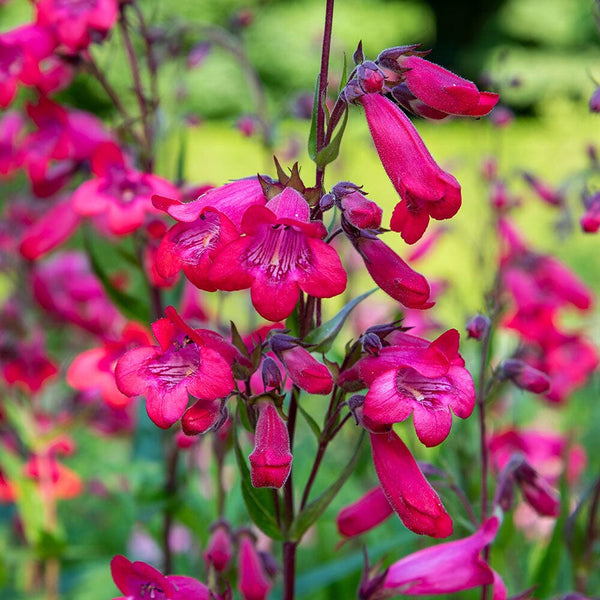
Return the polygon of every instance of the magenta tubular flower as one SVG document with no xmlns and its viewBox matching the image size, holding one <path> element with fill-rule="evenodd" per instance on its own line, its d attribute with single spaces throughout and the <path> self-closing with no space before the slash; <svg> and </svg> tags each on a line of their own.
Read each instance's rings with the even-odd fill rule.
<svg viewBox="0 0 600 600">
<path fill-rule="evenodd" d="M 531 187 L 539 198 L 546 203 L 553 206 L 561 206 L 564 202 L 564 195 L 560 190 L 556 190 L 552 188 L 544 181 L 530 173 L 526 172 L 522 174 L 525 180 Z"/>
<path fill-rule="evenodd" d="M 267 320 L 276 321 L 287 318 L 292 312 L 298 301 L 301 290 L 319 298 L 333 297 L 343 292 L 347 278 L 336 251 L 320 239 L 327 233 L 321 222 L 310 222 L 310 207 L 304 198 L 295 190 L 287 188 L 263 206 L 250 206 L 244 215 L 241 227 L 245 236 L 228 244 L 215 257 L 209 276 L 218 289 L 229 291 L 250 288 L 252 302 L 257 312 Z"/>
<path fill-rule="evenodd" d="M 473 83 L 433 63 L 415 55 L 398 57 L 397 62 L 401 69 L 408 69 L 403 74 L 406 86 L 411 94 L 419 101 L 428 107 L 445 115 L 454 115 L 480 117 L 488 114 L 497 103 L 499 98 L 498 94 L 487 92 L 480 92 Z M 418 103 L 415 112 L 420 115 Z M 427 111 L 423 111 L 425 117 L 429 116 Z"/>
<path fill-rule="evenodd" d="M 374 464 L 381 486 L 389 503 L 407 528 L 418 534 L 441 538 L 451 536 L 453 529 L 452 520 L 443 506 L 439 497 L 425 478 L 412 455 L 404 443 L 394 431 L 381 434 L 370 434 L 371 445 Z"/>
<path fill-rule="evenodd" d="M 538 394 L 544 393 L 548 391 L 550 387 L 551 381 L 548 375 L 518 359 L 506 359 L 500 366 L 502 377 L 510 379 L 518 388 Z"/>
<path fill-rule="evenodd" d="M 483 523 L 480 529 L 469 537 L 441 544 L 418 551 L 392 564 L 387 571 L 382 587 L 375 596 L 377 599 L 390 598 L 399 595 L 415 596 L 419 595 L 448 594 L 480 586 L 493 584 L 496 580 L 496 574 L 481 556 L 483 549 L 493 541 L 499 526 L 498 517 L 492 517 Z M 499 585 L 494 589 L 494 600 L 499 600 L 506 597 L 503 585 L 498 580 Z"/>
<path fill-rule="evenodd" d="M 149 564 L 140 561 L 132 562 L 122 555 L 116 555 L 111 561 L 111 573 L 115 584 L 123 595 L 112 600 L 210 600 L 214 597 L 207 586 L 192 578 L 185 576 L 165 576 Z"/>
<path fill-rule="evenodd" d="M 388 99 L 378 94 L 363 94 L 357 101 L 363 106 L 373 141 L 385 170 L 402 200 L 395 208 L 390 225 L 392 230 L 400 232 L 403 239 L 411 245 L 421 238 L 427 227 L 430 217 L 438 220 L 452 218 L 461 207 L 461 195 L 460 186 L 454 177 L 440 168 L 435 162 L 416 130 L 406 115 Z"/>
<path fill-rule="evenodd" d="M 125 235 L 134 231 L 142 225 L 147 214 L 157 214 L 158 210 L 152 205 L 151 198 L 153 194 L 167 195 L 176 197 L 179 193 L 175 186 L 163 178 L 147 173 L 140 172 L 129 167 L 123 154 L 118 146 L 110 141 L 97 146 L 92 159 L 92 171 L 97 177 L 80 185 L 73 194 L 72 203 L 74 210 L 82 216 L 90 216 L 105 220 L 111 232 L 120 235 Z"/>
<path fill-rule="evenodd" d="M 0 67 L 0 108 L 6 108 L 11 104 L 17 93 L 18 83 L 30 86 L 36 85 L 41 77 L 39 62 L 50 56 L 55 47 L 55 42 L 51 32 L 34 24 L 27 24 L 4 33 L 0 34 L 0 53 L 2 60 Z"/>
<path fill-rule="evenodd" d="M 381 225 L 383 211 L 376 203 L 370 200 L 357 190 L 347 194 L 343 195 L 340 200 L 340 204 L 344 217 L 350 224 L 358 229 L 378 229 Z"/>
<path fill-rule="evenodd" d="M 189 436 L 203 434 L 211 430 L 216 429 L 224 422 L 228 414 L 227 410 L 223 407 L 220 399 L 214 400 L 199 399 L 190 407 L 185 412 L 182 417 L 181 423 L 183 432 Z"/>
<path fill-rule="evenodd" d="M 151 327 L 160 346 L 144 346 L 131 350 L 121 357 L 117 364 L 115 372 L 117 386 L 122 393 L 129 396 L 145 395 L 148 415 L 158 427 L 167 428 L 181 418 L 188 404 L 188 394 L 204 400 L 213 400 L 227 396 L 235 387 L 231 368 L 236 351 L 219 335 L 211 331 L 189 328 L 171 306 L 165 310 L 166 317 L 155 322 Z"/>
<path fill-rule="evenodd" d="M 580 224 L 583 232 L 588 233 L 597 233 L 600 228 L 600 194 L 597 193 L 584 200 L 585 211 L 580 220 Z M 0 174 L 2 171 L 0 166 L 0 168 Z"/>
<path fill-rule="evenodd" d="M 150 345 L 152 341 L 146 329 L 132 321 L 125 326 L 119 339 L 115 340 L 107 340 L 102 346 L 90 349 L 76 356 L 66 372 L 66 381 L 72 387 L 81 391 L 96 390 L 105 402 L 112 407 L 121 408 L 131 403 L 131 398 L 118 390 L 115 378 L 115 369 L 117 361 L 126 351 L 134 346 L 145 345 Z"/>
<path fill-rule="evenodd" d="M 271 589 L 272 585 L 261 559 L 253 541 L 248 534 L 242 534 L 239 543 L 238 566 L 238 588 L 243 600 L 266 600 Z"/>
<path fill-rule="evenodd" d="M 261 183 L 257 177 L 252 177 L 234 181 L 217 188 L 210 189 L 191 202 L 186 203 L 166 197 L 157 196 L 152 199 L 155 207 L 165 212 L 179 222 L 191 223 L 196 221 L 208 207 L 223 213 L 240 231 L 243 215 L 250 206 L 257 205 L 263 206 L 266 201 Z"/>
<path fill-rule="evenodd" d="M 387 499 L 381 487 L 377 486 L 368 492 L 355 502 L 342 508 L 338 514 L 336 519 L 336 523 L 338 531 L 341 535 L 348 538 L 356 536 L 366 532 L 377 526 L 383 522 L 395 512 Z"/>
<path fill-rule="evenodd" d="M 118 15 L 118 0 L 38 0 L 36 4 L 37 16 L 37 23 L 52 29 L 60 43 L 64 45 L 68 51 L 75 53 L 88 47 L 90 43 L 104 38 L 117 19 Z"/>
<path fill-rule="evenodd" d="M 206 564 L 207 572 L 211 567 L 218 572 L 223 572 L 227 570 L 233 557 L 234 550 L 230 527 L 225 522 L 219 522 L 214 528 L 203 555 Z"/>
<path fill-rule="evenodd" d="M 211 208 L 205 208 L 196 221 L 179 223 L 171 227 L 161 242 L 156 255 L 156 267 L 158 274 L 167 279 L 172 277 L 182 270 L 191 283 L 200 289 L 214 292 L 216 288 L 209 279 L 209 271 L 214 255 L 227 244 L 240 237 L 238 231 L 231 221 L 223 214 Z"/>
<path fill-rule="evenodd" d="M 34 260 L 43 256 L 67 240 L 79 225 L 80 216 L 73 211 L 70 200 L 66 199 L 56 204 L 44 215 L 24 232 L 19 247 L 21 254 L 29 260 Z"/>
<path fill-rule="evenodd" d="M 406 263 L 388 246 L 376 237 L 368 235 L 362 235 L 357 238 L 350 238 L 353 244 L 363 259 L 369 273 L 377 285 L 390 296 L 408 308 L 426 309 L 431 307 L 433 303 L 429 302 L 430 288 L 428 283 L 424 276 L 416 272 Z"/>
<path fill-rule="evenodd" d="M 553 517 L 559 517 L 561 507 L 559 494 L 551 486 L 548 481 L 544 478 L 529 464 L 524 460 L 517 468 L 514 473 L 514 478 L 521 489 L 527 502 L 539 515 Z"/>
<path fill-rule="evenodd" d="M 251 480 L 254 487 L 263 487 L 282 488 L 291 472 L 292 455 L 290 451 L 290 441 L 287 426 L 270 400 L 260 400 L 257 405 L 259 414 L 255 432 L 255 446 L 249 457 L 251 468 Z"/>
<path fill-rule="evenodd" d="M 412 336 L 399 336 L 400 344 L 383 349 L 379 357 L 364 359 L 364 364 L 359 368 L 369 387 L 363 406 L 364 425 L 374 431 L 388 430 L 393 423 L 405 420 L 412 414 L 417 437 L 426 446 L 437 446 L 448 436 L 452 423 L 452 413 L 461 418 L 468 418 L 474 409 L 475 391 L 471 376 L 466 369 L 458 351 L 459 333 L 455 330 L 450 330 L 429 344 L 424 340 L 417 346 Z"/>
<path fill-rule="evenodd" d="M 287 336 L 276 334 L 271 339 L 271 347 L 284 366 L 292 381 L 302 389 L 313 394 L 329 394 L 333 387 L 333 380 L 329 369 L 323 364 L 318 361 L 305 349 L 297 345 L 296 340 Z"/>
</svg>

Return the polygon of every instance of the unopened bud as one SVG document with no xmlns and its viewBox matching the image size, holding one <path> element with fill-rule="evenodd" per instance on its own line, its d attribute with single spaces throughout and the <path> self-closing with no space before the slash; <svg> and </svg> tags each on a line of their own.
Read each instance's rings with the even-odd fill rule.
<svg viewBox="0 0 600 600">
<path fill-rule="evenodd" d="M 367 93 L 376 93 L 381 92 L 385 80 L 385 76 L 381 69 L 372 61 L 365 61 L 357 67 L 357 77 L 363 90 Z"/>
<path fill-rule="evenodd" d="M 228 568 L 234 553 L 233 542 L 230 526 L 226 523 L 221 521 L 214 526 L 204 554 L 204 559 L 207 566 L 207 571 L 211 565 L 216 572 L 223 572 Z"/>
<path fill-rule="evenodd" d="M 547 392 L 550 386 L 550 379 L 546 374 L 531 366 L 519 359 L 507 359 L 502 364 L 500 368 L 501 378 L 510 379 L 517 387 L 538 394 Z"/>
<path fill-rule="evenodd" d="M 600 112 L 600 87 L 598 87 L 594 92 L 591 97 L 589 103 L 589 108 L 591 112 L 595 112 L 596 113 Z"/>
<path fill-rule="evenodd" d="M 488 334 L 491 323 L 489 317 L 481 314 L 478 314 L 473 317 L 470 320 L 467 324 L 466 329 L 469 337 L 474 339 L 479 340 L 483 338 Z"/>
<path fill-rule="evenodd" d="M 380 338 L 377 334 L 371 332 L 363 335 L 361 339 L 361 343 L 363 352 L 367 353 L 373 356 L 378 356 L 383 346 L 382 342 Z"/>
<path fill-rule="evenodd" d="M 325 212 L 331 209 L 335 204 L 335 198 L 331 193 L 327 193 L 321 197 L 319 203 L 319 207 L 322 212 Z"/>
<path fill-rule="evenodd" d="M 279 389 L 281 384 L 282 378 L 280 370 L 274 359 L 270 357 L 266 357 L 263 362 L 261 372 L 263 384 L 265 388 Z"/>
</svg>

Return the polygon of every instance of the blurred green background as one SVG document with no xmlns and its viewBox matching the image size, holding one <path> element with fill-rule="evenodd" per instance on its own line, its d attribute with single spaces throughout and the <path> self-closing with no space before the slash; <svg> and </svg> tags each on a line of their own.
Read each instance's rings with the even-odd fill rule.
<svg viewBox="0 0 600 600">
<path fill-rule="evenodd" d="M 463 207 L 432 254 L 416 267 L 430 279 L 445 278 L 452 284 L 435 309 L 445 325 L 463 331 L 466 318 L 483 307 L 483 294 L 491 283 L 494 245 L 488 241 L 489 192 L 479 173 L 485 157 L 496 156 L 500 173 L 523 203 L 517 218 L 529 240 L 542 252 L 552 252 L 571 266 L 600 293 L 600 257 L 598 237 L 579 232 L 581 175 L 588 166 L 586 148 L 599 142 L 600 115 L 589 114 L 588 100 L 600 78 L 600 49 L 592 0 L 490 0 L 481 2 L 338 0 L 334 16 L 331 79 L 337 81 L 360 39 L 367 57 L 374 58 L 385 47 L 418 42 L 434 50 L 429 58 L 500 93 L 502 102 L 517 114 L 512 126 L 498 129 L 488 120 L 456 120 L 439 124 L 420 121 L 415 124 L 436 160 L 455 175 L 463 187 Z M 158 170 L 173 179 L 181 162 L 188 181 L 215 184 L 261 172 L 273 173 L 271 157 L 274 151 L 285 166 L 298 159 L 307 183 L 313 183 L 314 168 L 305 151 L 310 122 L 297 116 L 302 97 L 310 99 L 319 67 L 324 1 L 287 1 L 189 0 L 174 2 L 143 0 L 142 7 L 164 38 L 164 69 L 159 83 L 163 95 Z M 128 441 L 110 443 L 81 434 L 79 452 L 69 464 L 86 475 L 93 461 L 93 476 L 107 484 L 109 496 L 90 496 L 83 510 L 68 502 L 61 507 L 66 530 L 78 533 L 66 556 L 64 598 L 107 599 L 113 592 L 106 558 L 124 551 L 133 523 L 151 524 L 162 503 L 152 492 L 153 482 L 160 478 L 160 457 L 151 455 L 160 433 L 149 424 L 135 438 L 133 456 Z M 362 560 L 360 545 L 354 541 L 336 554 L 335 512 L 376 482 L 366 453 L 353 478 L 299 553 L 299 599 L 328 600 L 354 597 Z M 361 184 L 384 209 L 386 222 L 398 199 L 377 157 L 359 108 L 353 108 L 339 159 L 327 172 L 327 187 L 342 179 Z M 596 383 L 576 394 L 566 414 L 544 409 L 541 402 L 527 397 L 527 406 L 513 409 L 528 423 L 539 408 L 544 420 L 580 436 L 589 453 L 591 478 L 600 467 L 600 440 L 581 423 L 600 423 Z M 200 65 L 190 70 L 185 59 L 191 48 L 217 32 L 222 40 L 241 45 L 264 85 L 266 103 L 259 110 L 271 125 L 268 145 L 258 133 L 246 138 L 235 125 L 240 117 L 258 112 L 245 73 L 231 53 L 214 44 Z M 513 594 L 535 581 L 546 543 L 528 545 L 507 519 L 500 547 L 492 556 Z M 557 210 L 542 204 L 522 181 L 521 170 L 532 171 L 553 186 L 564 188 L 575 226 L 568 235 L 556 236 Z M 384 554 L 394 560 L 423 545 L 394 519 L 367 537 L 373 561 Z M 206 522 L 214 517 L 205 500 L 211 472 L 200 482 L 188 482 L 186 505 L 176 517 L 206 543 Z M 98 86 L 81 76 L 61 97 L 67 104 L 93 110 L 110 121 L 114 116 Z M 128 72 L 112 39 L 93 51 L 127 104 L 133 103 Z M 455 423 L 447 448 L 459 447 L 463 457 L 477 456 L 477 432 L 471 423 Z M 316 487 L 324 487 L 349 457 L 348 446 L 357 437 L 350 427 L 334 450 Z M 0 27 L 4 31 L 30 18 L 31 6 L 24 0 L 13 0 L 0 7 Z M 572 575 L 561 554 L 553 569 L 557 592 L 571 590 Z M 303 471 L 314 451 L 314 441 L 305 430 L 295 454 L 296 467 Z M 595 340 L 600 338 L 600 325 L 597 313 L 575 323 Z M 177 569 L 190 572 L 200 563 L 198 549 L 178 557 Z M 235 486 L 227 505 L 232 519 L 245 513 Z M 384 239 L 404 256 L 408 252 L 397 236 L 387 234 Z M 502 554 L 508 543 L 523 550 L 518 562 Z M 440 458 L 437 450 L 422 451 L 412 444 L 420 459 L 434 461 Z M 463 347 L 469 366 L 476 365 L 475 348 L 467 343 Z M 132 493 L 123 493 L 121 471 L 132 466 L 127 486 Z M 462 514 L 450 496 L 443 496 L 451 514 Z M 373 286 L 366 278 L 356 283 L 357 291 Z M 445 458 L 453 473 L 465 469 Z M 0 546 L 0 556 L 13 551 Z M 411 439 L 408 425 L 401 433 Z"/>
</svg>

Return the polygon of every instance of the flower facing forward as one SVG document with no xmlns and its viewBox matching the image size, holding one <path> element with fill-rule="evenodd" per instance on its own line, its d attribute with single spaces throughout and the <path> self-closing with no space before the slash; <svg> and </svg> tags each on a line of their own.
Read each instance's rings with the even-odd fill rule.
<svg viewBox="0 0 600 600">
<path fill-rule="evenodd" d="M 400 332 L 395 332 L 387 339 L 392 343 L 381 350 L 377 356 L 366 356 L 342 375 L 339 381 L 343 386 L 357 379 L 369 387 L 362 409 L 363 425 L 374 432 L 390 429 L 392 424 L 403 421 L 412 414 L 415 428 L 419 440 L 428 447 L 440 444 L 449 434 L 452 422 L 452 413 L 463 419 L 469 417 L 474 409 L 475 399 L 474 385 L 470 374 L 464 367 L 464 362 L 458 351 L 459 333 L 455 330 L 449 330 L 432 342 Z"/>
<path fill-rule="evenodd" d="M 110 561 L 111 572 L 115 585 L 124 596 L 120 596 L 112 600 L 210 600 L 215 597 L 206 586 L 192 577 L 172 575 L 166 576 L 149 564 L 139 561 L 132 562 L 122 555 L 117 555 Z"/>
<path fill-rule="evenodd" d="M 148 416 L 158 427 L 167 428 L 181 418 L 188 404 L 188 394 L 204 400 L 213 400 L 226 397 L 235 387 L 231 366 L 237 354 L 234 348 L 219 335 L 211 331 L 188 327 L 171 306 L 165 310 L 166 317 L 153 323 L 152 329 L 160 346 L 142 346 L 129 351 L 117 363 L 115 374 L 118 388 L 125 395 L 132 396 L 145 394 Z"/>
<path fill-rule="evenodd" d="M 268 320 L 277 321 L 289 317 L 298 301 L 301 291 L 319 298 L 333 297 L 343 292 L 347 278 L 338 255 L 332 247 L 322 241 L 326 231 L 322 222 L 310 222 L 310 207 L 300 193 L 287 187 L 264 206 L 250 206 L 242 218 L 241 229 L 245 235 L 227 245 L 215 256 L 209 275 L 211 280 L 218 289 L 229 291 L 251 288 L 252 303 L 259 314 Z"/>
</svg>

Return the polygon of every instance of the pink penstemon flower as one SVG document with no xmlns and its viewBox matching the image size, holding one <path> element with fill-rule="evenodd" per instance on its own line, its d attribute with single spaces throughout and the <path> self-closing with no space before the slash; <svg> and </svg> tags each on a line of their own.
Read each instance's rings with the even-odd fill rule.
<svg viewBox="0 0 600 600">
<path fill-rule="evenodd" d="M 412 455 L 404 443 L 394 431 L 383 433 L 370 433 L 370 439 L 374 465 L 382 489 L 389 503 L 407 528 L 418 534 L 443 538 L 452 534 L 453 524 L 439 497 L 425 478 Z"/>
<path fill-rule="evenodd" d="M 336 523 L 338 531 L 341 535 L 348 538 L 356 536 L 366 532 L 382 523 L 394 513 L 394 511 L 381 487 L 378 486 L 370 490 L 355 502 L 342 508 L 336 518 Z"/>
<path fill-rule="evenodd" d="M 365 94 L 356 101 L 363 106 L 374 143 L 385 170 L 402 199 L 394 211 L 390 226 L 392 230 L 400 232 L 404 240 L 411 245 L 421 238 L 427 227 L 430 217 L 436 219 L 448 219 L 455 215 L 461 204 L 460 186 L 454 177 L 440 168 L 435 162 L 416 130 L 406 115 L 392 102 L 380 94 Z"/>
<path fill-rule="evenodd" d="M 188 394 L 203 400 L 215 400 L 226 396 L 235 388 L 231 367 L 237 351 L 220 336 L 210 330 L 192 329 L 185 323 L 171 306 L 165 310 L 166 317 L 155 322 L 151 328 L 160 346 L 143 346 L 129 351 L 118 360 L 115 373 L 118 388 L 124 394 L 130 396 L 145 394 L 148 414 L 155 424 L 167 429 L 183 416 L 189 400 Z"/>
<path fill-rule="evenodd" d="M 228 291 L 250 288 L 252 303 L 259 314 L 270 321 L 278 321 L 289 316 L 298 302 L 301 291 L 319 298 L 338 296 L 345 289 L 347 277 L 336 251 L 322 240 L 326 233 L 323 223 L 310 220 L 310 207 L 300 193 L 287 187 L 264 206 L 253 205 L 245 212 L 241 225 L 244 236 L 228 244 L 216 254 L 209 275 L 212 282 L 220 289 Z"/>
<path fill-rule="evenodd" d="M 122 555 L 116 555 L 111 561 L 111 572 L 115 585 L 124 596 L 117 597 L 112 600 L 145 600 L 152 598 L 163 600 L 210 600 L 215 597 L 207 587 L 196 579 L 187 576 L 165 575 L 147 563 L 139 561 L 132 562 Z"/>
<path fill-rule="evenodd" d="M 450 594 L 480 586 L 494 584 L 493 600 L 506 600 L 506 590 L 500 578 L 481 556 L 484 548 L 494 539 L 500 524 L 499 518 L 495 516 L 486 520 L 474 534 L 465 538 L 441 544 L 418 551 L 390 565 L 379 581 L 363 582 L 359 596 L 363 600 L 382 600 L 400 595 L 413 596 L 439 594 Z"/>
<path fill-rule="evenodd" d="M 151 197 L 155 194 L 177 197 L 179 193 L 176 187 L 165 179 L 155 175 L 138 171 L 129 166 L 128 161 L 119 147 L 110 141 L 97 146 L 92 158 L 92 171 L 97 177 L 85 182 L 76 189 L 72 197 L 73 208 L 79 215 L 92 217 L 106 223 L 111 232 L 118 235 L 125 235 L 134 231 L 140 227 L 148 214 L 155 214 L 159 211 L 152 205 Z"/>
</svg>

